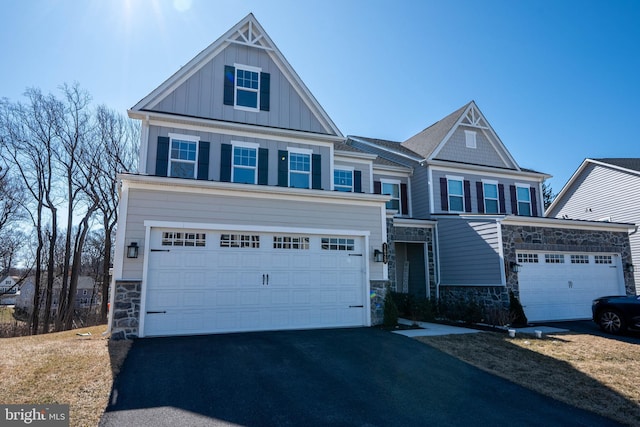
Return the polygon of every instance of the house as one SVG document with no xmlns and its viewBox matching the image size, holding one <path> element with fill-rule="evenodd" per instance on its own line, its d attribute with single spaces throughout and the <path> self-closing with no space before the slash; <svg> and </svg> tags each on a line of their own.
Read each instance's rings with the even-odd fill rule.
<svg viewBox="0 0 640 427">
<path fill-rule="evenodd" d="M 99 307 L 101 302 L 101 296 L 93 278 L 89 276 L 79 276 L 78 280 L 74 305 L 75 309 L 86 309 Z M 16 304 L 16 308 L 29 313 L 33 312 L 33 302 L 35 290 L 35 282 L 33 277 L 28 277 L 22 285 L 20 295 L 17 299 Z M 59 298 L 62 286 L 61 278 L 55 277 L 53 285 L 53 292 L 51 308 L 53 313 L 56 313 L 59 305 Z M 45 300 L 46 276 L 42 281 L 40 288 L 40 304 L 41 310 L 44 308 Z"/>
<path fill-rule="evenodd" d="M 120 174 L 121 192 L 111 294 L 110 330 L 115 338 L 287 329 L 365 326 L 381 323 L 384 293 L 388 287 L 428 298 L 477 299 L 490 304 L 508 304 L 508 289 L 527 301 L 533 318 L 584 318 L 586 295 L 578 281 L 569 301 L 559 309 L 542 288 L 539 278 L 551 276 L 567 289 L 566 278 L 578 273 L 572 255 L 595 265 L 595 255 L 606 258 L 607 285 L 623 293 L 630 278 L 619 268 L 629 257 L 627 224 L 569 221 L 542 217 L 541 183 L 548 175 L 519 167 L 473 101 L 403 143 L 342 134 L 251 13 L 128 111 L 130 117 L 141 121 L 139 174 Z M 592 245 L 584 245 L 584 235 L 597 239 Z"/>
<path fill-rule="evenodd" d="M 14 305 L 18 296 L 20 295 L 20 288 L 18 284 L 20 278 L 17 276 L 6 276 L 0 280 L 0 305 Z"/>
<path fill-rule="evenodd" d="M 636 228 L 629 236 L 633 261 L 626 268 L 633 268 L 636 287 L 636 294 L 640 294 L 640 235 L 637 230 L 640 220 L 640 158 L 604 158 L 594 159 L 586 158 L 556 197 L 546 212 L 546 216 L 558 218 L 569 218 L 595 221 L 622 222 L 635 224 Z"/>
</svg>

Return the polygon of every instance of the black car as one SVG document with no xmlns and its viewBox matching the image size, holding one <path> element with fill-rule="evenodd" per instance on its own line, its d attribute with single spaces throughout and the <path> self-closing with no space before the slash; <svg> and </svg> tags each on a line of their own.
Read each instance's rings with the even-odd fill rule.
<svg viewBox="0 0 640 427">
<path fill-rule="evenodd" d="M 599 298 L 594 300 L 592 305 L 593 321 L 598 324 L 603 331 L 614 334 L 618 334 L 623 332 L 628 329 L 633 330 L 640 330 L 640 296 L 608 296 Z"/>
</svg>

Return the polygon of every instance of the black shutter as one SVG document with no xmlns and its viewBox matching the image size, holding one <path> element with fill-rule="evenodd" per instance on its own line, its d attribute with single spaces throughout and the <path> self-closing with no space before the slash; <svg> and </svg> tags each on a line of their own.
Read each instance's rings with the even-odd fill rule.
<svg viewBox="0 0 640 427">
<path fill-rule="evenodd" d="M 401 215 L 407 215 L 409 214 L 408 203 L 408 195 L 407 184 L 403 183 L 400 184 L 401 208 Z"/>
<path fill-rule="evenodd" d="M 537 217 L 538 215 L 538 205 L 536 195 L 536 190 L 534 187 L 530 187 L 531 205 L 531 212 L 532 216 Z"/>
<path fill-rule="evenodd" d="M 517 195 L 517 191 L 515 186 L 514 185 L 510 185 L 510 192 L 511 200 L 512 214 L 516 215 L 518 214 Z"/>
<path fill-rule="evenodd" d="M 224 71 L 224 96 L 223 101 L 224 105 L 234 105 L 235 75 L 235 67 L 231 66 L 225 66 Z"/>
<path fill-rule="evenodd" d="M 322 173 L 321 175 L 322 170 L 321 155 L 317 154 L 312 154 L 312 189 L 322 189 L 322 184 L 321 179 Z"/>
<path fill-rule="evenodd" d="M 197 180 L 208 180 L 209 176 L 209 167 L 210 147 L 210 143 L 206 141 L 199 141 L 198 158 L 198 167 Z"/>
<path fill-rule="evenodd" d="M 440 181 L 440 188 L 441 204 L 441 208 L 444 212 L 449 210 L 448 203 L 448 194 L 447 179 L 441 176 Z"/>
<path fill-rule="evenodd" d="M 268 185 L 268 154 L 269 150 L 265 148 L 259 148 L 258 153 L 258 185 Z"/>
<path fill-rule="evenodd" d="M 362 193 L 362 172 L 358 170 L 354 170 L 354 177 L 353 175 L 354 183 L 353 181 L 354 187 L 354 192 L 358 193 Z"/>
<path fill-rule="evenodd" d="M 472 212 L 471 199 L 470 181 L 466 180 L 463 181 L 464 189 L 464 194 L 465 212 Z"/>
<path fill-rule="evenodd" d="M 278 186 L 284 187 L 288 187 L 288 152 L 285 150 L 278 150 Z"/>
<path fill-rule="evenodd" d="M 379 181 L 374 181 L 374 194 L 382 194 L 382 189 L 381 182 Z"/>
<path fill-rule="evenodd" d="M 476 182 L 477 202 L 477 206 L 479 214 L 480 213 L 485 213 L 484 206 L 484 205 L 483 182 L 482 184 L 481 180 Z"/>
<path fill-rule="evenodd" d="M 499 204 L 499 212 L 502 214 L 506 214 L 506 209 L 505 194 L 504 185 L 502 184 L 498 184 Z"/>
<path fill-rule="evenodd" d="M 269 111 L 270 105 L 270 74 L 264 72 L 260 74 L 260 110 L 265 111 Z"/>
<path fill-rule="evenodd" d="M 157 142 L 156 165 L 156 169 L 155 174 L 158 176 L 168 176 L 168 167 L 169 145 L 170 137 L 159 136 Z"/>
<path fill-rule="evenodd" d="M 220 181 L 225 182 L 231 182 L 232 155 L 232 144 L 221 144 L 221 154 L 220 177 Z"/>
</svg>

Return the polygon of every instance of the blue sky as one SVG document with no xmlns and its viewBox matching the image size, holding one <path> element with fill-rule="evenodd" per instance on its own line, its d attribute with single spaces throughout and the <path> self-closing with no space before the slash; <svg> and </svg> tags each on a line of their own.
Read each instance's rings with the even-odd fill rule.
<svg viewBox="0 0 640 427">
<path fill-rule="evenodd" d="M 640 97 L 640 1 L 447 0 L 435 1 L 329 0 L 283 1 L 139 0 L 9 0 L 2 3 L 0 96 L 19 101 L 26 87 L 38 87 L 49 93 L 63 83 L 77 81 L 95 100 L 123 113 L 251 11 L 343 133 L 403 141 L 473 99 L 520 165 L 551 174 L 553 191 L 558 192 L 585 157 L 640 157 L 640 135 L 637 102 Z"/>
</svg>

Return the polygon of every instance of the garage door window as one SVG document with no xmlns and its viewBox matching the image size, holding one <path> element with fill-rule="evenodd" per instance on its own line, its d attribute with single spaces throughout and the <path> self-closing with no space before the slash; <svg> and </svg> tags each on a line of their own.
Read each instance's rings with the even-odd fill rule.
<svg viewBox="0 0 640 427">
<path fill-rule="evenodd" d="M 162 239 L 162 246 L 176 246 L 199 247 L 204 247 L 206 244 L 206 233 L 175 232 L 163 232 Z"/>
<path fill-rule="evenodd" d="M 252 235 L 230 234 L 222 234 L 220 240 L 220 247 L 235 248 L 260 248 L 260 235 Z"/>
<path fill-rule="evenodd" d="M 565 262 L 564 255 L 562 254 L 545 254 L 545 263 L 556 264 L 562 264 Z"/>
<path fill-rule="evenodd" d="M 273 236 L 273 249 L 285 249 L 308 250 L 309 248 L 309 243 L 310 239 L 309 237 L 287 236 Z"/>
<path fill-rule="evenodd" d="M 538 254 L 534 253 L 518 253 L 517 256 L 518 260 L 518 263 L 538 263 Z"/>
<path fill-rule="evenodd" d="M 347 238 L 333 238 L 323 237 L 321 241 L 323 250 L 329 250 L 350 251 L 354 251 L 355 247 L 355 240 Z"/>
<path fill-rule="evenodd" d="M 589 259 L 588 255 L 571 255 L 571 263 L 574 264 L 589 264 Z"/>
<path fill-rule="evenodd" d="M 611 264 L 613 263 L 612 258 L 612 256 L 608 255 L 595 255 L 594 260 L 596 265 L 597 264 Z"/>
</svg>

